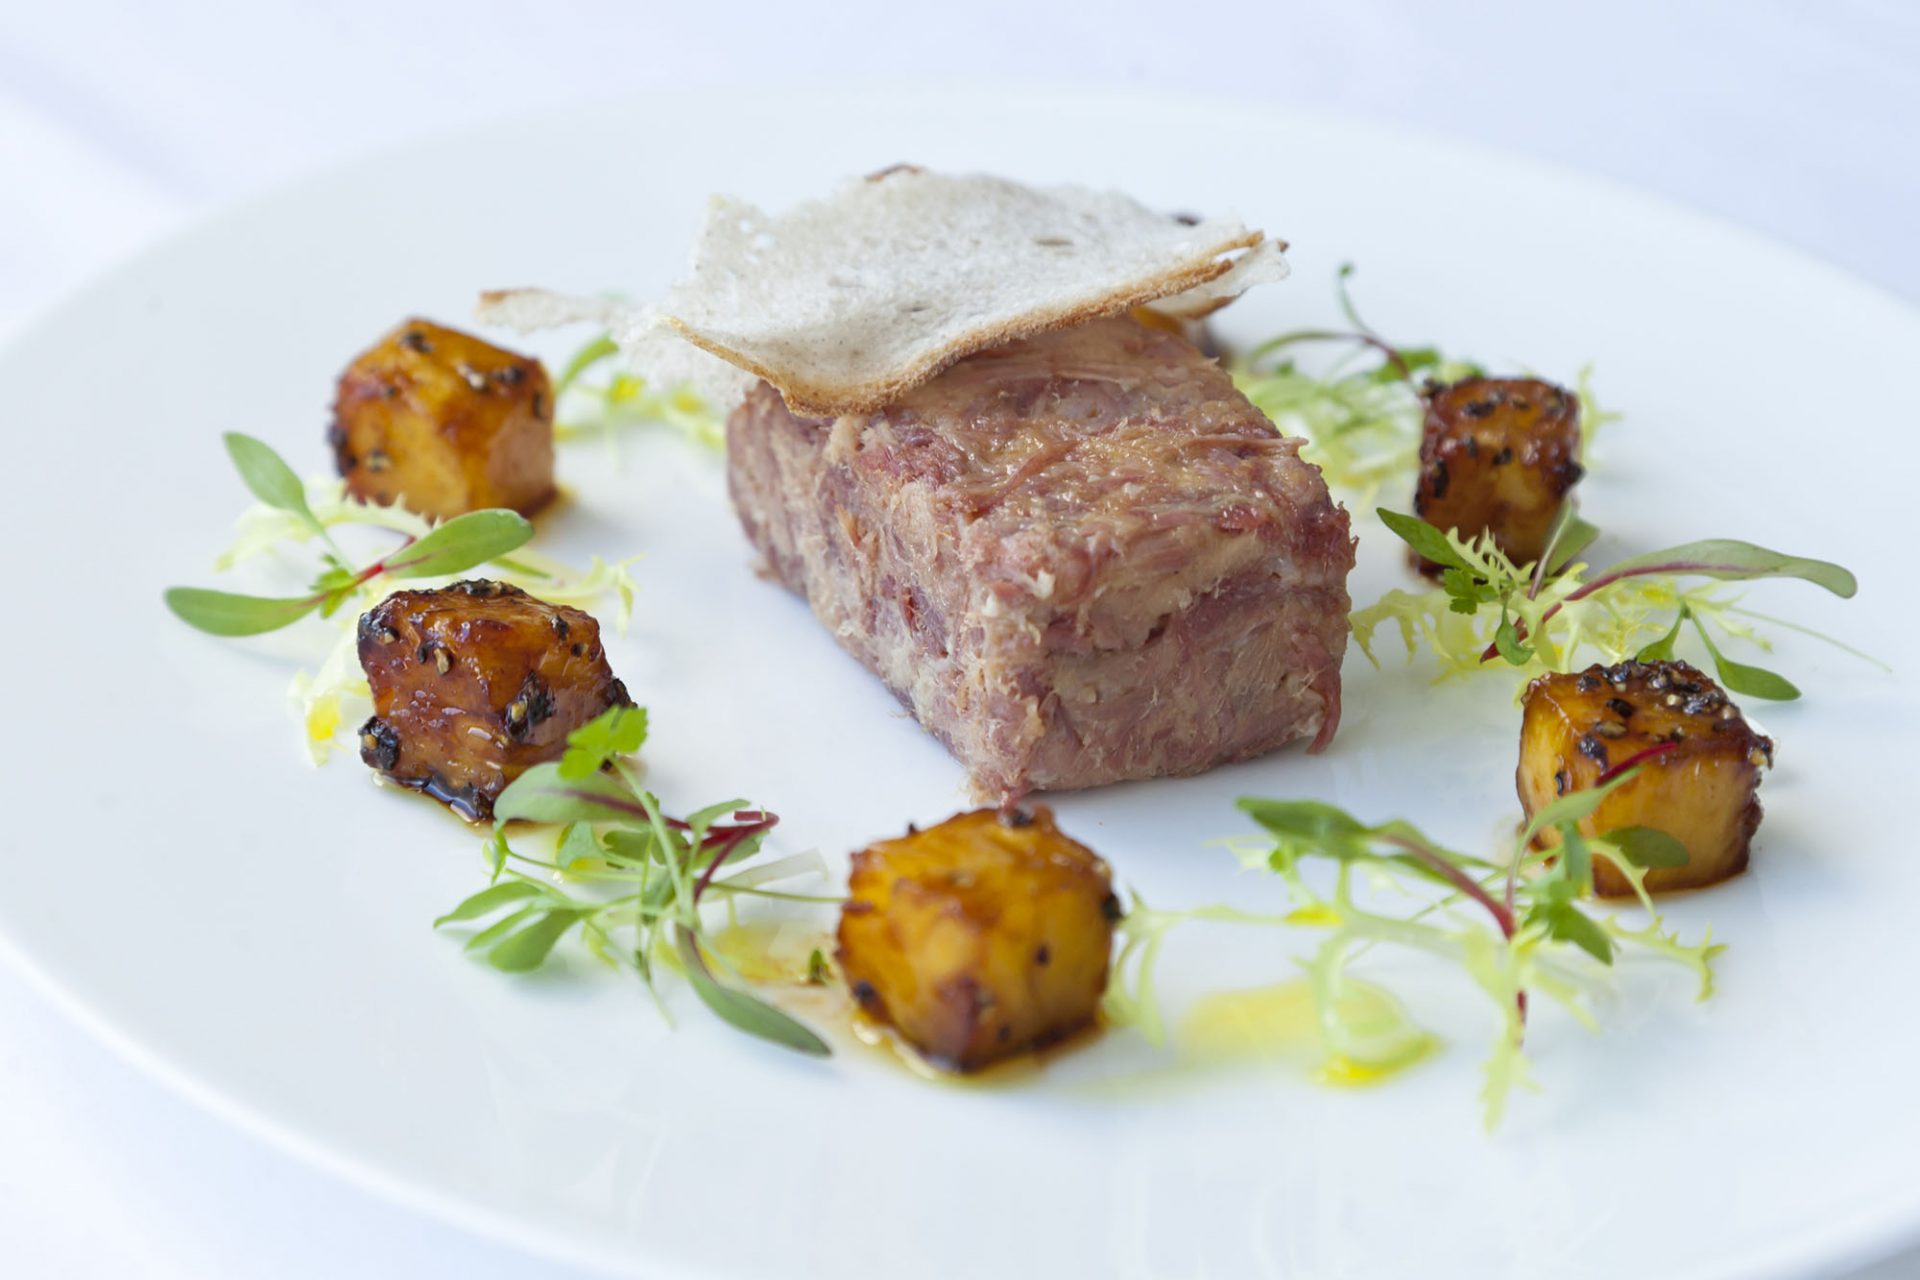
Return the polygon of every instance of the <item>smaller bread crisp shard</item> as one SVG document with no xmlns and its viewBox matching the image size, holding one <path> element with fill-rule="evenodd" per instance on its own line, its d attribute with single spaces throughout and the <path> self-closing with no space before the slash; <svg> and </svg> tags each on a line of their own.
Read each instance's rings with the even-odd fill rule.
<svg viewBox="0 0 1920 1280">
<path fill-rule="evenodd" d="M 726 409 L 729 493 L 750 543 L 847 651 L 874 672 L 964 767 L 977 799 L 1007 805 L 1027 794 L 1197 772 L 1299 741 L 1324 748 L 1338 726 L 1354 541 L 1318 470 L 1236 388 L 1230 376 L 1182 335 L 1138 322 L 1136 308 L 1191 320 L 1286 272 L 1281 245 L 1231 219 L 1176 219 L 1118 195 L 896 168 L 773 218 L 735 201 L 715 200 L 689 276 L 655 307 L 629 307 L 527 289 L 487 296 L 483 317 L 528 328 L 583 319 L 606 325 L 635 371 L 658 385 L 687 384 Z"/>
<path fill-rule="evenodd" d="M 656 305 L 636 307 L 528 288 L 484 294 L 478 316 L 525 331 L 580 320 L 606 325 L 634 371 L 657 383 L 685 383 L 726 408 L 756 379 L 768 381 L 797 414 L 830 415 L 881 408 L 967 355 L 1019 338 L 1148 305 L 1174 316 L 1202 316 L 1253 285 L 1286 276 L 1285 246 L 1229 217 L 1192 221 L 1157 212 L 1122 194 L 1066 186 L 1038 188 L 987 175 L 952 176 L 903 165 L 846 184 L 828 199 L 802 203 L 776 217 L 730 197 L 714 197 L 687 276 Z"/>
</svg>

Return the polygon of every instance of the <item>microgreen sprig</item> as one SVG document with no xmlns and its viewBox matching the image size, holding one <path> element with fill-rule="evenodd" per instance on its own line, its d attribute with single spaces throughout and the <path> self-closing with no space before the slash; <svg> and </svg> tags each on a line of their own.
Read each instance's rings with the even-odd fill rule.
<svg viewBox="0 0 1920 1280">
<path fill-rule="evenodd" d="M 632 967 L 655 995 L 655 958 L 670 954 L 708 1009 L 740 1030 L 807 1054 L 826 1057 L 831 1049 L 819 1036 L 793 1018 L 715 973 L 709 951 L 701 945 L 705 902 L 747 895 L 806 901 L 835 901 L 767 889 L 767 884 L 824 869 L 816 855 L 805 855 L 741 867 L 758 854 L 778 817 L 736 799 L 709 806 L 682 818 L 666 816 L 657 797 L 639 785 L 625 759 L 646 737 L 646 713 L 639 708 L 614 708 L 571 734 L 562 760 L 533 767 L 510 784 L 495 801 L 495 826 L 484 847 L 494 880 L 435 921 L 435 927 L 492 920 L 467 937 L 466 947 L 500 970 L 522 973 L 542 966 L 561 939 L 577 928 L 596 956 Z M 509 842 L 508 826 L 515 822 L 561 826 L 552 861 L 521 854 Z"/>
<path fill-rule="evenodd" d="M 1137 900 L 1124 920 L 1109 1014 L 1161 1033 L 1153 971 L 1172 928 L 1200 920 L 1259 926 L 1280 924 L 1328 931 L 1311 958 L 1303 962 L 1328 1063 L 1365 1066 L 1370 1030 L 1349 1024 L 1349 968 L 1363 953 L 1382 945 L 1413 949 L 1461 965 L 1497 1011 L 1498 1029 L 1484 1071 L 1483 1101 L 1488 1129 L 1498 1125 L 1513 1087 L 1529 1083 L 1524 1047 L 1530 996 L 1544 995 L 1592 1026 L 1589 989 L 1622 952 L 1635 951 L 1683 964 L 1697 975 L 1701 1000 L 1712 992 L 1712 959 L 1723 949 L 1708 938 L 1689 944 L 1665 927 L 1643 885 L 1648 868 L 1683 864 L 1686 851 L 1664 833 L 1636 826 L 1586 838 L 1578 827 L 1610 793 L 1637 776 L 1637 765 L 1546 805 L 1523 827 L 1503 859 L 1490 859 L 1446 848 L 1405 820 L 1368 823 L 1326 802 L 1242 798 L 1237 806 L 1265 831 L 1265 839 L 1240 844 L 1243 862 L 1281 876 L 1295 908 L 1283 916 L 1257 916 L 1218 905 L 1185 911 L 1153 910 Z M 1591 893 L 1595 858 L 1619 867 L 1651 920 L 1637 928 L 1582 904 Z M 1382 886 L 1409 892 L 1418 907 L 1394 914 L 1375 906 Z M 1304 868 L 1316 860 L 1333 865 L 1331 890 L 1317 889 Z M 1535 848 L 1535 837 L 1549 829 L 1559 834 L 1558 847 Z"/>
<path fill-rule="evenodd" d="M 354 704 L 367 701 L 366 685 L 355 652 L 352 621 L 396 580 L 432 585 L 485 563 L 489 575 L 532 589 L 550 603 L 589 607 L 608 595 L 616 601 L 615 624 L 624 627 L 633 607 L 634 589 L 627 562 L 608 564 L 597 557 L 583 574 L 537 554 L 524 545 L 534 529 L 513 511 L 485 510 L 435 524 L 401 506 L 385 506 L 349 499 L 338 478 L 301 480 L 270 446 L 236 432 L 225 436 L 226 451 L 257 504 L 240 515 L 235 542 L 214 561 L 219 572 L 285 547 L 319 543 L 321 566 L 302 595 L 265 597 L 186 587 L 171 588 L 164 597 L 170 610 L 200 630 L 223 636 L 254 635 L 283 628 L 311 614 L 335 618 L 337 630 L 332 648 L 314 670 L 295 674 L 288 694 L 304 726 L 306 745 L 316 763 L 325 761 Z M 335 539 L 336 529 L 358 525 L 398 535 L 396 548 L 357 568 Z"/>
<path fill-rule="evenodd" d="M 1371 496 L 1387 483 L 1409 482 L 1417 469 L 1425 407 L 1419 390 L 1427 382 L 1449 383 L 1486 373 L 1480 364 L 1448 357 L 1434 346 L 1410 347 L 1390 342 L 1361 318 L 1347 288 L 1355 266 L 1349 262 L 1339 267 L 1335 282 L 1336 299 L 1349 328 L 1311 328 L 1287 332 L 1262 343 L 1234 362 L 1231 370 L 1242 392 L 1283 431 L 1306 439 L 1301 455 L 1320 468 L 1330 484 Z M 1581 370 L 1576 387 L 1584 445 L 1601 426 L 1621 416 L 1601 409 L 1591 393 L 1589 370 Z M 1329 345 L 1348 349 L 1331 363 L 1310 370 L 1296 354 L 1301 347 Z"/>
<path fill-rule="evenodd" d="M 1467 540 L 1406 514 L 1380 509 L 1381 522 L 1420 556 L 1442 567 L 1439 586 L 1417 593 L 1394 590 L 1352 616 L 1355 640 L 1377 666 L 1372 640 L 1381 625 L 1396 623 L 1410 657 L 1423 639 L 1452 673 L 1506 667 L 1531 675 L 1576 669 L 1586 649 L 1603 662 L 1672 658 L 1681 629 L 1691 623 L 1725 687 L 1732 693 L 1772 700 L 1792 700 L 1801 694 L 1792 682 L 1772 671 L 1726 658 L 1707 627 L 1709 621 L 1726 634 L 1765 645 L 1743 612 L 1711 583 L 1788 577 L 1810 582 L 1843 599 L 1855 595 L 1858 581 L 1844 567 L 1727 538 L 1697 541 L 1624 559 L 1591 572 L 1577 557 L 1599 532 L 1568 505 L 1550 535 L 1546 552 L 1536 565 L 1516 565 L 1485 536 Z M 1684 589 L 1678 581 L 1689 577 L 1710 579 L 1710 583 Z"/>
<path fill-rule="evenodd" d="M 665 425 L 697 443 L 717 451 L 725 447 L 725 420 L 687 386 L 656 390 L 645 379 L 626 371 L 614 370 L 604 382 L 590 382 L 584 376 L 618 357 L 619 348 L 610 335 L 602 333 L 581 347 L 567 362 L 555 384 L 555 401 L 560 413 L 555 429 L 556 439 L 566 440 L 599 434 L 612 452 L 618 429 L 643 425 Z"/>
<path fill-rule="evenodd" d="M 317 610 L 328 617 L 375 577 L 406 579 L 453 575 L 508 554 L 532 538 L 533 525 L 512 510 L 494 509 L 471 512 L 441 523 L 418 537 L 409 536 L 397 550 L 355 570 L 309 505 L 304 484 L 265 442 L 236 432 L 224 436 L 228 452 L 250 492 L 266 506 L 292 515 L 300 526 L 325 542 L 324 569 L 314 578 L 306 595 L 295 597 L 262 597 L 191 587 L 170 587 L 163 596 L 167 606 L 182 622 L 221 637 L 253 635 L 280 629 Z"/>
</svg>

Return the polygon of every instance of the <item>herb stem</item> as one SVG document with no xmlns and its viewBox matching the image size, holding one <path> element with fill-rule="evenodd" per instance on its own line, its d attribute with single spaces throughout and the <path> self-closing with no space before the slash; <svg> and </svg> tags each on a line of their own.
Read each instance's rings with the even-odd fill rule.
<svg viewBox="0 0 1920 1280">
<path fill-rule="evenodd" d="M 1604 786 L 1622 777 L 1628 772 L 1645 762 L 1667 754 L 1677 750 L 1680 744 L 1674 740 L 1656 744 L 1636 753 L 1600 774 L 1596 781 L 1595 786 Z"/>
<path fill-rule="evenodd" d="M 1248 356 L 1250 361 L 1294 343 L 1322 341 L 1333 342 L 1351 342 L 1365 345 L 1381 353 L 1402 380 L 1412 382 L 1411 369 L 1398 349 L 1383 339 L 1367 331 L 1323 330 L 1302 330 L 1269 339 Z"/>
<path fill-rule="evenodd" d="M 1504 938 L 1511 940 L 1516 929 L 1512 911 L 1487 892 L 1486 888 L 1448 860 L 1421 842 L 1396 834 L 1382 835 L 1383 841 L 1409 853 L 1466 897 L 1478 903 L 1490 913 L 1500 928 Z"/>
<path fill-rule="evenodd" d="M 700 898 L 712 882 L 720 867 L 739 847 L 747 838 L 767 832 L 778 822 L 777 816 L 759 811 L 744 811 L 734 815 L 736 820 L 754 812 L 758 820 L 726 829 L 716 843 L 716 853 L 703 871 L 692 892 L 692 902 L 697 906 Z M 707 842 L 703 839 L 699 844 L 704 847 Z"/>
</svg>

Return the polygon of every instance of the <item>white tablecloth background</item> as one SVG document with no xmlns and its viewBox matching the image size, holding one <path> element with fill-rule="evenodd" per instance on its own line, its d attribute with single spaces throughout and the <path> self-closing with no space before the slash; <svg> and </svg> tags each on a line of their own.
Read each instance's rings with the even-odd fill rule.
<svg viewBox="0 0 1920 1280">
<path fill-rule="evenodd" d="M 1355 0 L 1342 4 L 1126 2 L 1067 5 L 982 0 L 935 10 L 903 0 L 844 0 L 820 14 L 794 3 L 432 2 L 0 0 L 0 340 L 68 290 L 212 208 L 371 147 L 490 118 L 604 99 L 647 85 L 717 90 L 740 80 L 935 76 L 1126 85 L 1312 106 L 1472 139 L 1595 171 L 1761 229 L 1920 302 L 1920 3 L 1915 0 L 1617 0 L 1602 4 Z M 330 1277 L 352 1274 L 458 1275 L 473 1280 L 557 1274 L 555 1268 L 390 1206 L 234 1131 L 112 1057 L 13 973 L 0 969 L 0 1273 L 11 1276 Z M 0 794 L 20 804 L 24 742 L 0 749 Z M 1858 1275 L 1920 1276 L 1919 1250 Z M 1285 165 L 1285 156 L 1247 155 L 1246 164 Z M 30 446 L 32 423 L 2 428 Z"/>
</svg>

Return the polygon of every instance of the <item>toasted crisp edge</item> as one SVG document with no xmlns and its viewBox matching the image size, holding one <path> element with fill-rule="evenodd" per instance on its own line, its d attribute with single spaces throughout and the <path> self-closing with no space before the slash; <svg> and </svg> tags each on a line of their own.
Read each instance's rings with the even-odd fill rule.
<svg viewBox="0 0 1920 1280">
<path fill-rule="evenodd" d="M 880 380 L 851 384 L 810 381 L 801 372 L 774 370 L 739 351 L 714 340 L 671 314 L 664 321 L 690 343 L 769 382 L 796 415 L 824 417 L 878 411 L 967 356 L 1020 339 L 1118 314 L 1203 285 L 1229 272 L 1236 260 L 1218 256 L 1235 250 L 1250 249 L 1265 237 L 1255 229 L 1215 247 L 1207 260 L 1168 270 L 1125 289 L 1076 305 L 1037 309 L 998 323 L 978 326 L 902 365 Z"/>
</svg>

